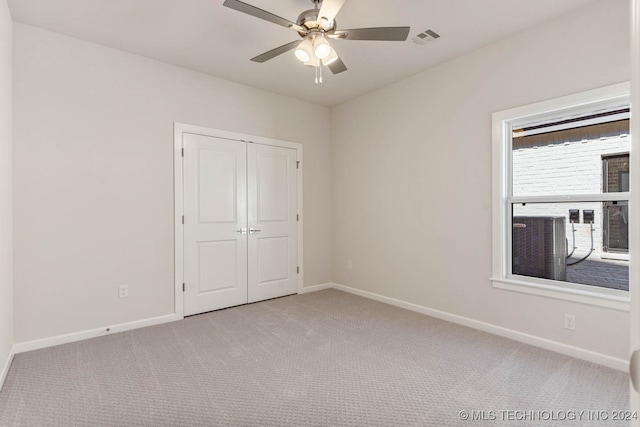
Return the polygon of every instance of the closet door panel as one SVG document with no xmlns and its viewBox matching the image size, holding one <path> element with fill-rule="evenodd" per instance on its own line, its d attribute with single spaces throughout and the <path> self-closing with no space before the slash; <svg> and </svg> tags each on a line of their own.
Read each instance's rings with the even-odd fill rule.
<svg viewBox="0 0 640 427">
<path fill-rule="evenodd" d="M 248 225 L 249 229 L 248 246 L 248 301 L 252 302 L 297 293 L 297 184 L 296 151 L 292 149 L 254 144 L 249 144 L 247 153 L 248 183 Z"/>
<path fill-rule="evenodd" d="M 185 282 L 184 305 L 185 316 L 247 303 L 247 234 L 241 231 L 246 228 L 247 217 L 246 180 L 246 144 L 202 135 L 185 134 L 183 139 L 184 151 L 184 274 Z"/>
</svg>

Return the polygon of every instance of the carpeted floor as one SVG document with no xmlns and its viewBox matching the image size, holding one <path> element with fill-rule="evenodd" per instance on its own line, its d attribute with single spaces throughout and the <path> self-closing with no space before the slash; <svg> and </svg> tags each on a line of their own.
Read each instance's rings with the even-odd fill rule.
<svg viewBox="0 0 640 427">
<path fill-rule="evenodd" d="M 0 397 L 0 426 L 419 426 L 524 425 L 547 426 L 629 425 L 611 420 L 611 411 L 628 409 L 628 379 L 624 373 L 334 290 L 282 298 L 192 317 L 176 322 L 16 355 Z"/>
</svg>

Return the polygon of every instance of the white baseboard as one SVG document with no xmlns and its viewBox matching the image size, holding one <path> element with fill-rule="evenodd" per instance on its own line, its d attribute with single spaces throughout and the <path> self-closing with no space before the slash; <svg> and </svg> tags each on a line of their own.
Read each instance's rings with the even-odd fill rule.
<svg viewBox="0 0 640 427">
<path fill-rule="evenodd" d="M 175 314 L 170 314 L 152 318 L 135 321 L 109 326 L 71 333 L 47 338 L 17 343 L 13 347 L 13 353 L 15 354 L 78 341 L 82 340 L 145 327 L 166 323 L 183 319 Z"/>
<path fill-rule="evenodd" d="M 13 347 L 11 357 L 15 354 L 31 351 L 54 346 L 83 340 L 111 334 L 170 322 L 182 319 L 183 318 L 175 314 L 171 314 L 162 316 L 105 327 L 97 328 L 56 336 L 35 340 L 17 343 Z M 332 288 L 334 283 L 325 283 L 325 284 L 303 287 L 299 294 L 302 294 Z M 11 361 L 10 358 L 0 378 L 3 380 Z"/>
<path fill-rule="evenodd" d="M 13 346 L 10 358 L 7 362 L 0 378 L 0 386 L 9 367 L 14 354 L 26 352 L 54 346 L 83 340 L 125 331 L 166 323 L 182 319 L 183 318 L 175 314 L 171 314 L 162 316 L 98 328 L 61 335 L 35 340 L 17 343 Z M 299 293 L 302 294 L 332 288 L 334 283 L 326 283 L 302 288 Z"/>
<path fill-rule="evenodd" d="M 332 283 L 326 283 L 322 284 L 305 287 L 304 287 L 297 293 L 302 294 L 309 293 L 331 288 L 335 285 Z"/>
<path fill-rule="evenodd" d="M 10 350 L 10 352 L 5 363 L 1 372 L 0 373 L 0 389 L 1 391 L 5 381 L 5 380 L 14 357 L 15 351 L 15 346 L 13 346 Z"/>
<path fill-rule="evenodd" d="M 513 330 L 461 316 L 415 304 L 358 289 L 332 283 L 332 288 L 371 299 L 447 321 L 518 341 L 562 354 L 602 365 L 625 372 L 629 372 L 629 364 L 627 360 L 621 359 L 595 352 Z"/>
<path fill-rule="evenodd" d="M 303 294 L 332 288 L 437 318 L 542 348 L 566 355 L 599 364 L 628 373 L 628 361 L 588 350 L 539 337 L 461 316 L 373 293 L 335 283 L 326 283 L 302 288 L 299 294 Z M 18 343 L 14 345 L 2 371 L 0 375 L 0 389 L 4 381 L 14 355 L 20 353 L 111 334 L 170 322 L 183 319 L 175 314 L 162 316 L 105 327 L 88 330 L 36 340 Z"/>
</svg>

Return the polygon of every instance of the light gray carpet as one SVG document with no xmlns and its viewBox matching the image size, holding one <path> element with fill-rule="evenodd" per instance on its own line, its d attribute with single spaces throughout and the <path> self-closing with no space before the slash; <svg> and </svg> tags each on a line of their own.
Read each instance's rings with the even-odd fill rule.
<svg viewBox="0 0 640 427">
<path fill-rule="evenodd" d="M 581 421 L 509 421 L 507 411 L 530 411 L 529 416 L 563 418 L 561 411 L 606 411 L 628 409 L 628 380 L 624 373 L 337 291 L 325 291 L 283 298 L 191 317 L 186 320 L 16 355 L 0 397 L 0 426 L 419 426 L 524 425 L 547 426 L 628 425 L 624 422 L 587 421 L 587 413 Z M 497 419 L 481 422 L 460 420 L 460 411 L 486 411 L 475 416 Z M 513 412 L 511 416 L 523 418 L 527 414 Z"/>
</svg>

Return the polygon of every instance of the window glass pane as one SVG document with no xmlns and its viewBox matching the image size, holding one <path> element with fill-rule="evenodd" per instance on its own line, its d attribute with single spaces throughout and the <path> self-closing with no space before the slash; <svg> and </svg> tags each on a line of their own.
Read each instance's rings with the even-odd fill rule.
<svg viewBox="0 0 640 427">
<path fill-rule="evenodd" d="M 603 251 L 614 253 L 628 253 L 629 246 L 628 237 L 628 202 L 622 202 L 615 204 L 612 202 L 605 202 L 603 213 Z"/>
<path fill-rule="evenodd" d="M 614 240 L 619 247 L 628 244 L 628 216 L 623 216 L 622 212 L 626 210 L 626 201 L 618 202 L 542 203 L 512 204 L 512 274 L 617 289 L 628 290 L 629 262 L 622 256 L 611 256 L 605 248 Z M 614 231 L 612 219 L 615 211 L 618 222 Z"/>
<path fill-rule="evenodd" d="M 629 154 L 626 153 L 615 155 L 603 156 L 602 160 L 603 166 L 603 192 L 629 192 Z"/>
<path fill-rule="evenodd" d="M 628 153 L 626 160 L 615 157 L 629 152 L 630 140 L 628 136 L 629 120 L 618 120 L 611 122 L 600 123 L 573 128 L 547 131 L 543 129 L 523 128 L 514 130 L 512 141 L 512 188 L 514 196 L 531 196 L 577 194 L 596 194 L 604 192 L 615 192 L 628 191 Z"/>
</svg>

